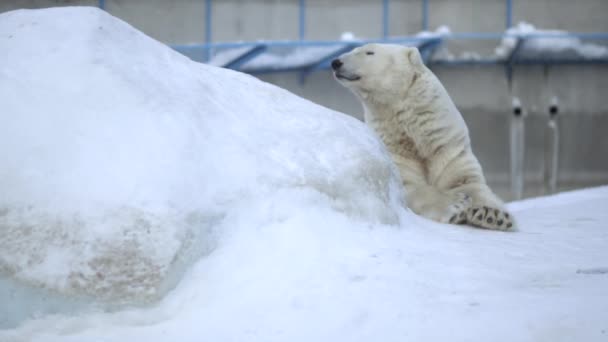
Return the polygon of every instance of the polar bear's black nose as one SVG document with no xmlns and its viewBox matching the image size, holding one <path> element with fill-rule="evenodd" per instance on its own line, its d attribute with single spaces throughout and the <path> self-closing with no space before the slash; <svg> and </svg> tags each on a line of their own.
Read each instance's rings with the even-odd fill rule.
<svg viewBox="0 0 608 342">
<path fill-rule="evenodd" d="M 337 70 L 344 64 L 338 59 L 334 59 L 331 64 L 333 70 Z"/>
</svg>

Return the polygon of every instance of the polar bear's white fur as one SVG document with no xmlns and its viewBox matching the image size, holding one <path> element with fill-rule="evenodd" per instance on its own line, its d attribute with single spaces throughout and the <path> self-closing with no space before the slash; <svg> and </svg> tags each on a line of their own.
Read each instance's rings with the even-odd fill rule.
<svg viewBox="0 0 608 342">
<path fill-rule="evenodd" d="M 355 94 L 363 104 L 365 121 L 372 127 L 385 143 L 400 171 L 403 183 L 408 194 L 408 204 L 414 212 L 438 222 L 467 224 L 490 229 L 507 230 L 513 227 L 512 217 L 505 211 L 503 203 L 487 186 L 480 164 L 472 152 L 467 128 L 464 120 L 441 83 L 424 64 L 417 48 L 382 44 L 370 44 L 357 48 L 333 61 L 332 65 L 336 79 Z"/>
</svg>

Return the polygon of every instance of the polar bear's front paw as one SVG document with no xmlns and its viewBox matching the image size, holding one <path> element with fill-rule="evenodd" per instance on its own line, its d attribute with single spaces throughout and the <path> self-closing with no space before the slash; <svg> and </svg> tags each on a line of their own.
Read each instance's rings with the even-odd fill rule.
<svg viewBox="0 0 608 342">
<path fill-rule="evenodd" d="M 505 211 L 485 206 L 475 206 L 467 209 L 466 221 L 472 225 L 486 229 L 503 230 L 503 231 L 512 229 L 514 225 L 511 215 Z"/>
<path fill-rule="evenodd" d="M 449 221 L 447 221 L 451 224 L 465 224 L 467 220 L 467 212 L 470 207 L 472 203 L 471 197 L 464 193 L 456 193 L 456 201 L 450 205 L 449 211 L 450 209 Z"/>
</svg>

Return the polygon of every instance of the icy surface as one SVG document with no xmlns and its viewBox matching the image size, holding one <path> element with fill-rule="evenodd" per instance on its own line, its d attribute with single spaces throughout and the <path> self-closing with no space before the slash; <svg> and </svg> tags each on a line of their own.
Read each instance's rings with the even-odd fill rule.
<svg viewBox="0 0 608 342">
<path fill-rule="evenodd" d="M 31 297 L 45 299 L 44 294 L 14 288 L 19 284 L 60 296 L 79 297 L 82 303 L 92 299 L 111 306 L 148 303 L 157 300 L 178 282 L 184 270 L 199 257 L 210 252 L 229 225 L 219 231 L 222 222 L 257 201 L 281 193 L 286 204 L 294 197 L 309 196 L 311 201 L 326 204 L 317 210 L 327 210 L 368 222 L 397 224 L 402 198 L 398 177 L 382 145 L 360 121 L 324 108 L 247 75 L 195 63 L 104 12 L 93 8 L 65 8 L 32 11 L 24 10 L 0 14 L 0 93 L 3 99 L 0 114 L 0 190 L 0 277 L 4 286 L 2 303 Z M 12 308 L 0 304 L 0 326 L 20 320 L 22 305 Z M 242 225 L 251 229 L 285 219 L 270 212 Z M 313 215 L 315 207 L 297 209 Z M 39 314 L 58 310 L 41 308 Z"/>
<path fill-rule="evenodd" d="M 36 294 L 38 308 L 53 304 L 43 313 L 60 313 L 23 322 L 17 328 L 0 331 L 0 341 L 551 341 L 605 341 L 608 333 L 608 186 L 510 204 L 519 224 L 519 232 L 503 233 L 431 223 L 402 209 L 396 176 L 381 145 L 360 123 L 242 74 L 193 63 L 97 9 L 65 9 L 9 12 L 0 16 L 0 93 L 3 97 L 0 131 L 0 200 L 0 287 L 12 287 L 2 304 L 31 299 L 29 286 L 46 289 Z M 150 303 L 145 307 L 82 308 L 81 295 L 107 302 Z M 1 315 L 36 306 L 26 302 L 0 306 Z M 167 293 L 160 284 L 170 278 L 174 280 Z"/>
</svg>

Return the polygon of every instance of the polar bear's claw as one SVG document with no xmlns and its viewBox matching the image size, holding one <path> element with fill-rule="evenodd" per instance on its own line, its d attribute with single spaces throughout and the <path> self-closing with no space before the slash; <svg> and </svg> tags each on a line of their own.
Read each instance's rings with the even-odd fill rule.
<svg viewBox="0 0 608 342">
<path fill-rule="evenodd" d="M 466 221 L 470 224 L 477 227 L 495 230 L 509 230 L 514 226 L 511 217 L 507 212 L 497 209 L 484 206 L 476 206 L 468 209 L 466 216 Z"/>
<path fill-rule="evenodd" d="M 464 210 L 459 213 L 455 214 L 450 218 L 449 223 L 452 224 L 465 224 L 467 221 L 467 210 Z"/>
</svg>

